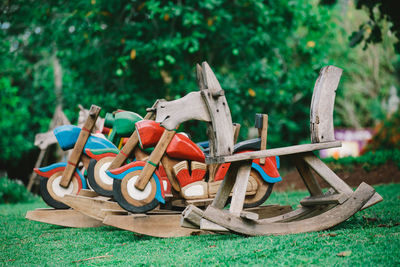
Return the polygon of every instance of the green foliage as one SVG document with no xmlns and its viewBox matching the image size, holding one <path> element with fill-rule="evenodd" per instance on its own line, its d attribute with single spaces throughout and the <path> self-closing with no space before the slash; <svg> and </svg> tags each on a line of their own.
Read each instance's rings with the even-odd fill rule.
<svg viewBox="0 0 400 267">
<path fill-rule="evenodd" d="M 38 5 L 30 1 L 17 1 L 5 6 L 2 20 L 10 23 L 9 28 L 0 32 L 8 49 L 4 56 L 11 50 L 11 56 L 28 63 L 14 73 L 9 74 L 13 81 L 20 82 L 20 76 L 24 77 L 25 86 L 18 86 L 20 95 L 30 98 L 26 104 L 30 113 L 35 120 L 28 122 L 32 132 L 45 131 L 46 127 L 39 118 L 49 119 L 56 104 L 53 89 L 51 57 L 56 54 L 63 68 L 63 103 L 68 117 L 74 121 L 77 112 L 76 103 L 88 106 L 93 103 L 103 107 L 106 112 L 120 108 L 138 112 L 143 115 L 148 107 L 158 98 L 175 99 L 197 89 L 194 71 L 195 62 L 209 61 L 227 94 L 234 121 L 243 124 L 242 138 L 247 135 L 246 129 L 253 125 L 255 112 L 270 113 L 270 142 L 276 145 L 295 143 L 308 136 L 308 114 L 312 88 L 320 68 L 329 63 L 327 51 L 332 39 L 329 8 L 317 6 L 316 2 L 304 1 L 289 2 L 285 1 L 187 1 L 184 5 L 180 2 L 165 2 L 157 0 L 142 2 L 121 1 L 117 4 L 106 1 L 76 1 L 67 2 L 43 1 Z M 206 138 L 204 128 L 200 127 L 198 122 L 191 122 L 184 128 L 199 140 Z"/>
<path fill-rule="evenodd" d="M 400 110 L 399 110 L 393 114 L 389 117 L 382 121 L 377 127 L 376 132 L 369 143 L 367 145 L 365 149 L 367 151 L 375 151 L 381 149 L 389 149 L 393 150 L 400 151 Z"/>
<path fill-rule="evenodd" d="M 387 161 L 391 161 L 395 163 L 400 168 L 400 150 L 379 150 L 375 151 L 369 151 L 358 157 L 346 157 L 337 159 L 331 158 L 327 158 L 322 161 L 328 163 L 332 163 L 347 166 L 351 165 L 358 164 L 362 165 L 364 169 L 369 170 L 371 166 L 375 166 L 384 165 Z"/>
<path fill-rule="evenodd" d="M 387 20 L 391 22 L 390 30 L 394 33 L 398 40 L 400 39 L 400 16 L 398 10 L 400 6 L 399 5 L 398 1 L 394 0 L 379 1 L 377 0 L 357 0 L 357 8 L 360 9 L 362 8 L 367 10 L 369 15 L 369 20 L 361 25 L 360 24 L 359 30 L 353 33 L 350 38 L 352 46 L 359 44 L 364 38 L 366 42 L 365 47 L 371 43 L 378 43 L 382 41 L 384 37 L 384 32 L 381 27 L 380 23 L 385 20 Z M 400 42 L 397 42 L 396 47 L 397 51 L 400 51 Z M 364 34 L 369 28 L 369 33 L 366 37 Z"/>
<path fill-rule="evenodd" d="M 61 227 L 27 220 L 24 218 L 27 211 L 46 206 L 42 203 L 9 205 L 0 205 L 0 264 L 17 266 L 22 265 L 65 265 L 81 264 L 99 266 L 136 266 L 141 265 L 150 266 L 173 266 L 177 265 L 188 266 L 208 265 L 215 266 L 307 266 L 311 265 L 320 266 L 395 266 L 399 264 L 399 253 L 400 249 L 399 234 L 400 211 L 399 184 L 377 186 L 375 190 L 385 198 L 383 202 L 356 214 L 347 221 L 327 231 L 301 234 L 273 236 L 247 237 L 236 235 L 204 235 L 181 238 L 167 238 L 163 239 L 137 235 L 130 232 L 108 227 L 89 228 L 83 229 Z M 306 191 L 301 192 L 273 193 L 269 203 L 279 203 L 283 205 L 298 201 L 306 196 Z M 343 251 L 351 251 L 351 255 L 344 257 L 336 256 Z M 106 256 L 101 258 L 93 257 Z"/>
<path fill-rule="evenodd" d="M 110 112 L 118 108 L 137 112 L 142 115 L 159 98 L 174 100 L 196 89 L 195 64 L 206 60 L 213 69 L 225 91 L 234 121 L 242 125 L 240 139 L 247 139 L 248 129 L 253 126 L 255 113 L 269 113 L 269 147 L 296 144 L 309 138 L 309 110 L 313 86 L 320 68 L 331 63 L 344 69 L 343 82 L 340 86 L 335 124 L 356 127 L 370 126 L 374 124 L 376 116 L 371 116 L 368 107 L 378 106 L 395 79 L 387 77 L 395 72 L 389 42 L 382 50 L 390 52 L 379 54 L 389 63 L 378 65 L 381 71 L 378 76 L 373 72 L 376 68 L 363 63 L 367 60 L 349 48 L 346 35 L 353 29 L 343 30 L 342 22 L 351 20 L 341 17 L 341 5 L 319 5 L 319 1 L 260 1 L 240 1 L 217 0 L 195 1 L 166 1 L 157 0 L 139 1 L 122 0 L 117 3 L 104 0 L 39 1 L 17 0 L 0 4 L 2 8 L 0 19 L 0 75 L 14 91 L 8 98 L 18 99 L 18 109 L 6 105 L 1 108 L 7 119 L 11 121 L 1 125 L 0 148 L 8 152 L 0 155 L 3 167 L 31 149 L 34 135 L 39 132 L 45 132 L 58 101 L 62 102 L 64 111 L 72 123 L 76 122 L 79 102 L 87 108 L 92 104 L 102 106 L 103 112 Z M 197 142 L 206 139 L 205 123 L 193 121 L 182 126 Z M 62 67 L 62 98 L 57 98 L 54 88 L 53 57 L 58 58 Z M 365 78 L 374 77 L 372 86 L 365 86 Z M 373 108 L 380 114 L 380 108 Z"/>
<path fill-rule="evenodd" d="M 0 204 L 9 203 L 24 203 L 31 202 L 35 200 L 35 198 L 32 193 L 29 192 L 23 184 L 22 182 L 8 179 L 7 177 L 1 177 L 0 180 Z"/>
</svg>

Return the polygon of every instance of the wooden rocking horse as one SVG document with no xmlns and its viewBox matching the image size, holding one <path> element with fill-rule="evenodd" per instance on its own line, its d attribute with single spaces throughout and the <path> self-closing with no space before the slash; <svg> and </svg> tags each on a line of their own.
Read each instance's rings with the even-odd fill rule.
<svg viewBox="0 0 400 267">
<path fill-rule="evenodd" d="M 211 205 L 204 211 L 189 205 L 182 215 L 183 221 L 182 225 L 188 227 L 198 227 L 203 230 L 220 231 L 229 231 L 250 236 L 299 233 L 324 230 L 332 227 L 346 220 L 360 210 L 367 208 L 381 201 L 382 197 L 370 186 L 363 183 L 354 191 L 312 152 L 322 149 L 341 146 L 341 142 L 334 140 L 333 113 L 335 94 L 342 72 L 339 68 L 333 66 L 323 67 L 315 84 L 311 105 L 310 116 L 311 144 L 300 145 L 250 152 L 237 155 L 230 155 L 227 144 L 223 153 L 211 155 L 207 159 L 207 163 L 231 163 L 232 165 L 217 194 Z M 300 201 L 302 208 L 274 217 L 266 217 L 256 213 L 243 210 L 244 192 L 249 175 L 251 160 L 268 156 L 284 156 L 289 155 L 301 176 L 311 196 Z M 315 172 L 332 187 L 324 194 L 311 171 L 311 170 Z M 233 194 L 229 210 L 223 210 L 229 195 L 233 189 Z"/>
</svg>

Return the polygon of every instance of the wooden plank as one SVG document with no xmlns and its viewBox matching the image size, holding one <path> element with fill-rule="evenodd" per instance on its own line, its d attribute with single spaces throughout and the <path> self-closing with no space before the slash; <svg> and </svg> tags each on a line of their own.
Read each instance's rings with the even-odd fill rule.
<svg viewBox="0 0 400 267">
<path fill-rule="evenodd" d="M 317 157 L 313 154 L 312 153 L 308 153 L 303 156 L 303 160 L 325 181 L 337 192 L 340 193 L 349 194 L 353 193 L 353 189 L 349 186 L 339 177 L 324 163 Z"/>
<path fill-rule="evenodd" d="M 313 92 L 310 111 L 310 119 L 311 141 L 313 143 L 317 143 L 331 141 L 335 140 L 334 134 L 333 115 L 334 104 L 335 96 L 342 72 L 342 69 L 332 66 L 328 66 L 321 69 L 318 79 L 316 81 Z"/>
<path fill-rule="evenodd" d="M 260 150 L 266 150 L 267 146 L 267 142 L 268 124 L 268 115 L 266 114 L 262 114 L 262 126 L 260 134 L 261 140 Z M 260 164 L 264 165 L 265 163 L 265 158 L 260 158 Z"/>
<path fill-rule="evenodd" d="M 87 189 L 81 189 L 78 194 L 80 196 L 92 197 L 96 197 L 99 196 L 98 193 L 95 192 L 95 191 Z"/>
<path fill-rule="evenodd" d="M 330 195 L 314 196 L 303 198 L 300 202 L 301 205 L 306 206 L 324 205 L 333 204 L 341 204 L 348 199 L 349 195 L 345 194 L 334 194 Z"/>
<path fill-rule="evenodd" d="M 246 211 L 258 214 L 259 218 L 262 219 L 270 218 L 285 214 L 292 211 L 292 207 L 289 205 L 282 206 L 280 205 L 268 205 L 264 206 L 260 206 L 252 208 L 249 208 L 244 211 Z"/>
<path fill-rule="evenodd" d="M 236 144 L 238 139 L 241 127 L 241 124 L 237 123 L 233 123 L 234 133 L 234 144 Z"/>
<path fill-rule="evenodd" d="M 112 170 L 121 167 L 124 163 L 126 161 L 127 157 L 129 157 L 136 147 L 139 141 L 136 129 L 129 138 L 127 142 L 123 147 L 121 150 L 113 160 L 108 169 L 108 170 Z M 144 118 L 144 120 L 154 120 L 155 116 L 154 111 L 149 111 Z"/>
<path fill-rule="evenodd" d="M 367 203 L 363 206 L 361 210 L 363 210 L 372 206 L 382 201 L 383 200 L 382 196 L 380 196 L 376 191 L 375 193 L 371 199 L 369 199 Z"/>
<path fill-rule="evenodd" d="M 62 178 L 60 182 L 60 186 L 65 187 L 65 188 L 69 186 L 73 174 L 81 156 L 82 152 L 87 140 L 89 137 L 92 130 L 95 125 L 98 116 L 100 112 L 101 108 L 95 105 L 92 105 L 89 112 L 89 115 L 79 135 L 68 161 L 68 163 L 63 173 Z"/>
<path fill-rule="evenodd" d="M 245 160 L 256 159 L 264 157 L 278 156 L 294 154 L 307 152 L 329 148 L 336 147 L 341 147 L 341 141 L 333 141 L 331 142 L 320 143 L 310 144 L 305 144 L 286 147 L 270 149 L 259 151 L 249 152 L 232 155 L 228 156 L 214 157 L 206 157 L 206 164 L 232 162 Z"/>
<path fill-rule="evenodd" d="M 200 227 L 200 220 L 202 219 L 202 215 L 203 211 L 195 206 L 193 205 L 189 205 L 182 213 L 182 217 L 184 221 L 187 221 L 198 228 Z"/>
<path fill-rule="evenodd" d="M 232 164 L 231 165 L 220 187 L 219 188 L 217 193 L 211 205 L 217 208 L 222 209 L 223 209 L 231 192 L 236 180 L 236 176 L 238 172 L 238 170 L 241 165 L 241 163 L 236 163 L 236 162 Z"/>
<path fill-rule="evenodd" d="M 243 206 L 246 193 L 247 186 L 250 174 L 252 161 L 247 161 L 242 163 L 238 170 L 236 179 L 234 187 L 233 186 L 232 198 L 229 210 L 231 214 L 239 217 L 243 209 Z"/>
<path fill-rule="evenodd" d="M 75 210 L 69 209 L 63 210 L 53 209 L 37 209 L 32 211 L 28 211 L 25 217 L 27 219 L 34 221 L 67 227 L 83 228 L 96 227 L 103 226 L 102 222 L 85 215 Z"/>
<path fill-rule="evenodd" d="M 310 167 L 306 164 L 302 158 L 302 154 L 296 154 L 292 156 L 291 155 L 291 159 L 294 163 L 299 173 L 311 196 L 315 196 L 322 195 L 323 193 L 319 185 L 311 171 Z"/>
<path fill-rule="evenodd" d="M 257 220 L 259 219 L 259 215 L 256 213 L 248 211 L 241 211 L 240 213 L 240 217 L 244 219 L 253 220 Z"/>
<path fill-rule="evenodd" d="M 140 234 L 151 236 L 167 238 L 170 237 L 180 237 L 193 235 L 200 234 L 206 234 L 206 232 L 195 229 L 184 228 L 180 226 L 181 215 L 151 215 L 151 216 L 142 214 L 138 216 L 139 215 L 134 215 L 122 216 L 114 215 L 108 216 L 104 219 L 103 223 L 105 224 Z"/>
<path fill-rule="evenodd" d="M 291 234 L 325 230 L 330 228 L 346 220 L 362 208 L 362 207 L 373 195 L 375 191 L 372 187 L 364 183 L 363 182 L 346 202 L 316 216 L 302 220 L 290 222 L 272 223 L 261 223 L 258 221 L 249 221 L 236 216 L 230 215 L 210 205 L 203 214 L 204 218 L 209 220 L 232 231 L 250 236 L 265 235 Z"/>
<path fill-rule="evenodd" d="M 166 129 L 157 144 L 155 148 L 151 154 L 139 176 L 139 177 L 136 182 L 135 185 L 139 190 L 144 190 L 145 186 L 146 186 L 161 160 L 167 148 L 170 143 L 176 132 L 175 130 L 170 131 Z"/>
<path fill-rule="evenodd" d="M 203 230 L 218 232 L 229 232 L 229 230 L 228 229 L 210 221 L 206 219 L 202 218 L 200 221 L 200 229 Z"/>
<path fill-rule="evenodd" d="M 65 195 L 63 199 L 63 203 L 80 212 L 92 218 L 102 221 L 106 214 L 102 211 L 108 209 L 124 211 L 118 204 L 117 202 L 111 201 L 107 198 L 101 197 L 95 198 L 76 195 Z"/>
</svg>

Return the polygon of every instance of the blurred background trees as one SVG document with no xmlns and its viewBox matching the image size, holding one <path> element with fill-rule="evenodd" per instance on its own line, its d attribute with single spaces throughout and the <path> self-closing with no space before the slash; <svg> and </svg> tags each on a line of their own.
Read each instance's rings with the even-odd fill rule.
<svg viewBox="0 0 400 267">
<path fill-rule="evenodd" d="M 378 22 L 382 40 L 362 48 L 374 28 L 364 25 L 358 40 L 361 45 L 350 47 L 352 33 L 358 31 L 368 18 L 367 11 L 356 9 L 356 3 L 346 0 L 330 1 L 286 0 L 268 1 L 248 0 L 162 1 L 158 0 L 138 1 L 72 0 L 68 1 L 32 0 L 16 0 L 1 2 L 0 29 L 0 90 L 1 94 L 0 149 L 0 169 L 6 169 L 12 177 L 22 178 L 30 173 L 38 151 L 33 146 L 34 134 L 46 131 L 58 102 L 62 103 L 65 113 L 72 122 L 76 122 L 79 103 L 87 107 L 93 104 L 100 105 L 105 113 L 121 108 L 145 115 L 145 107 L 150 107 L 157 98 L 176 99 L 196 89 L 195 64 L 206 60 L 213 69 L 226 93 L 234 121 L 242 124 L 241 139 L 248 138 L 248 128 L 253 127 L 255 113 L 269 113 L 269 146 L 274 147 L 308 141 L 309 108 L 313 86 L 320 68 L 331 63 L 344 69 L 335 108 L 335 125 L 346 127 L 372 127 L 384 117 L 391 87 L 399 88 L 399 54 L 393 49 L 397 39 L 391 31 L 392 22 L 382 19 Z M 197 142 L 206 138 L 204 125 L 199 122 L 190 122 L 183 127 Z M 62 68 L 62 94 L 57 96 L 54 82 L 54 59 L 59 61 Z"/>
</svg>

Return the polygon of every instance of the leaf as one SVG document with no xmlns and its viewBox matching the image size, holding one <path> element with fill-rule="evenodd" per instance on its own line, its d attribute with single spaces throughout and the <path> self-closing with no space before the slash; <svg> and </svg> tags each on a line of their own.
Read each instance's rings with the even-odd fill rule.
<svg viewBox="0 0 400 267">
<path fill-rule="evenodd" d="M 352 253 L 352 251 L 348 250 L 349 251 L 344 251 L 337 254 L 337 256 L 342 257 L 346 257 L 351 255 Z"/>
</svg>

